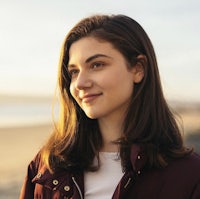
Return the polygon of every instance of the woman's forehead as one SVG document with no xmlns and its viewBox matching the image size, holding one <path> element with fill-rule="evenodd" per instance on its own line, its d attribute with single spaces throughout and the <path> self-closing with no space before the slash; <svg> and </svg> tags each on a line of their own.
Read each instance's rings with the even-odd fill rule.
<svg viewBox="0 0 200 199">
<path fill-rule="evenodd" d="M 72 44 L 69 50 L 69 61 L 68 63 L 69 65 L 74 63 L 75 61 L 83 59 L 85 61 L 94 56 L 96 57 L 100 57 L 101 54 L 101 57 L 112 57 L 111 55 L 115 52 L 113 51 L 117 51 L 110 42 L 106 41 L 99 41 L 98 39 L 91 37 L 85 37 L 77 41 Z"/>
</svg>

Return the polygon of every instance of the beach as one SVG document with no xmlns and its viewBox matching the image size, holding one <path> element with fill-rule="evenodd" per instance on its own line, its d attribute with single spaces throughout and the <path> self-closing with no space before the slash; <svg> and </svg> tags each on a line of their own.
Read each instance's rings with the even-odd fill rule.
<svg viewBox="0 0 200 199">
<path fill-rule="evenodd" d="M 27 170 L 27 166 L 31 160 L 36 154 L 44 142 L 50 134 L 52 130 L 52 124 L 39 124 L 41 125 L 23 126 L 19 127 L 3 128 L 0 129 L 0 150 L 2 160 L 0 166 L 0 199 L 14 199 L 18 198 L 21 186 Z"/>
<path fill-rule="evenodd" d="M 17 125 L 7 126 L 0 126 L 0 151 L 2 159 L 0 165 L 0 199 L 14 199 L 18 198 L 23 180 L 26 174 L 27 167 L 29 163 L 36 154 L 50 134 L 51 134 L 53 125 L 50 121 L 48 122 L 38 122 L 37 119 L 34 123 L 35 114 L 29 114 L 32 118 L 32 123 L 21 123 Z M 200 153 L 200 110 L 199 106 L 179 106 L 178 108 L 176 104 L 176 110 L 179 114 L 182 119 L 182 122 L 184 126 L 184 139 L 188 145 L 196 147 L 197 152 Z M 47 111 L 43 116 L 48 115 Z M 25 113 L 25 120 L 27 115 Z M 38 114 L 42 116 L 42 113 Z"/>
</svg>

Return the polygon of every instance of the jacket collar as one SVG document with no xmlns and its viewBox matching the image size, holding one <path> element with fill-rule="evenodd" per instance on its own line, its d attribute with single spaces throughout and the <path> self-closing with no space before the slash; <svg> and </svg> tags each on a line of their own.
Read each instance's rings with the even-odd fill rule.
<svg viewBox="0 0 200 199">
<path fill-rule="evenodd" d="M 61 189 L 64 192 L 70 192 L 72 191 L 71 188 L 69 190 L 68 187 L 71 187 L 73 183 L 72 178 L 73 174 L 70 173 L 65 170 L 61 170 L 60 172 L 56 172 L 55 174 L 51 174 L 48 170 L 43 164 L 39 169 L 37 175 L 33 178 L 32 182 L 42 184 L 49 188 L 53 190 Z M 130 159 L 133 171 L 138 175 L 141 174 L 142 170 L 146 163 L 147 158 L 145 154 L 145 149 L 143 145 L 133 144 L 131 147 L 130 155 Z M 76 178 L 81 181 L 83 184 L 83 173 Z"/>
<path fill-rule="evenodd" d="M 145 147 L 143 145 L 133 144 L 131 147 L 130 155 L 130 159 L 133 170 L 138 174 L 140 174 L 142 169 L 143 169 L 147 161 L 147 157 L 145 153 Z"/>
</svg>

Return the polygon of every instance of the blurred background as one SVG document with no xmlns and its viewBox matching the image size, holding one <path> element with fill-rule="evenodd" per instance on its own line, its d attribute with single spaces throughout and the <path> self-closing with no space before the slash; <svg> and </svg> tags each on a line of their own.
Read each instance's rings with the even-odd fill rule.
<svg viewBox="0 0 200 199">
<path fill-rule="evenodd" d="M 165 95 L 171 107 L 181 116 L 184 129 L 184 134 L 185 142 L 190 146 L 194 146 L 197 152 L 200 152 L 200 78 L 200 1 L 196 0 L 142 0 L 138 1 L 130 0 L 72 0 L 45 0 L 41 1 L 37 0 L 0 0 L 0 151 L 2 159 L 0 165 L 0 198 L 6 198 L 10 199 L 18 197 L 21 185 L 26 172 L 27 165 L 37 152 L 51 132 L 52 128 L 52 100 L 56 86 L 57 68 L 61 46 L 65 36 L 70 29 L 82 18 L 94 14 L 124 14 L 133 18 L 141 24 L 151 39 L 155 49 L 159 66 L 161 78 Z"/>
</svg>

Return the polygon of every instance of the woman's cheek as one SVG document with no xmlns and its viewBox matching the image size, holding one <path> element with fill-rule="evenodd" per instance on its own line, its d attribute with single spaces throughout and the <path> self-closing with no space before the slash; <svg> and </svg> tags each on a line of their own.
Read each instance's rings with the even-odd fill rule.
<svg viewBox="0 0 200 199">
<path fill-rule="evenodd" d="M 73 98 L 76 100 L 75 95 L 76 97 L 75 93 L 75 89 L 73 85 L 74 84 L 70 84 L 70 92 Z"/>
</svg>

